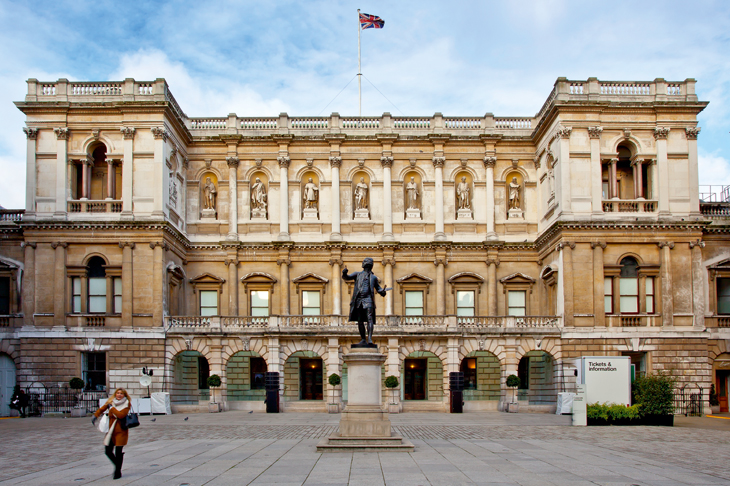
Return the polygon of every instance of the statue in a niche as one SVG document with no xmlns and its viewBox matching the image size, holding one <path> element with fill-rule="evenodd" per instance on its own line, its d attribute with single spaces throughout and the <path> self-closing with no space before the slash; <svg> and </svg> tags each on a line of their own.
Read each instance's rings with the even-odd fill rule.
<svg viewBox="0 0 730 486">
<path fill-rule="evenodd" d="M 203 187 L 204 197 L 204 209 L 208 209 L 215 210 L 216 206 L 217 190 L 214 183 L 212 182 L 210 177 L 206 177 L 206 181 Z"/>
<path fill-rule="evenodd" d="M 260 178 L 257 177 L 254 184 L 251 187 L 251 205 L 252 209 L 257 210 L 266 210 L 267 201 L 267 195 L 265 185 L 261 182 Z"/>
<path fill-rule="evenodd" d="M 349 274 L 346 265 L 342 271 L 342 278 L 345 280 L 355 280 L 350 306 L 349 321 L 358 323 L 358 329 L 361 337 L 361 341 L 352 347 L 377 347 L 372 341 L 375 320 L 375 311 L 376 309 L 374 297 L 376 292 L 382 296 L 386 296 L 386 291 L 393 289 L 391 288 L 381 288 L 378 282 L 378 278 L 372 273 L 372 268 L 374 263 L 372 258 L 364 258 L 362 265 L 363 271 Z"/>
<path fill-rule="evenodd" d="M 466 177 L 462 175 L 461 181 L 457 187 L 457 193 L 458 209 L 470 209 L 470 204 L 469 197 L 470 189 L 469 185 L 466 181 Z"/>
<path fill-rule="evenodd" d="M 367 197 L 368 193 L 368 185 L 364 181 L 364 177 L 361 177 L 360 182 L 356 185 L 355 194 L 355 209 L 358 210 L 367 209 L 368 207 Z"/>
<path fill-rule="evenodd" d="M 509 185 L 509 209 L 520 209 L 520 192 L 521 186 L 517 181 L 517 177 L 513 177 Z"/>
<path fill-rule="evenodd" d="M 303 197 L 305 205 L 305 209 L 318 209 L 318 189 L 317 185 L 313 183 L 313 179 L 310 177 L 304 187 L 303 193 Z"/>
<path fill-rule="evenodd" d="M 409 182 L 406 184 L 406 188 L 408 203 L 408 209 L 418 209 L 417 203 L 418 191 L 418 187 L 414 177 L 411 177 Z"/>
</svg>

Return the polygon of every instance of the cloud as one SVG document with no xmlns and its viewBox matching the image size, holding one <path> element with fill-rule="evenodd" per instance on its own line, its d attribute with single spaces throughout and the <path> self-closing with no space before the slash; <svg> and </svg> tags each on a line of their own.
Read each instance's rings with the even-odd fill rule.
<svg viewBox="0 0 730 486">
<path fill-rule="evenodd" d="M 720 185 L 730 185 L 730 160 L 727 158 L 716 153 L 709 153 L 699 150 L 698 158 L 699 174 L 699 182 L 700 186 L 705 185 L 712 185 L 716 187 L 720 187 Z"/>
</svg>

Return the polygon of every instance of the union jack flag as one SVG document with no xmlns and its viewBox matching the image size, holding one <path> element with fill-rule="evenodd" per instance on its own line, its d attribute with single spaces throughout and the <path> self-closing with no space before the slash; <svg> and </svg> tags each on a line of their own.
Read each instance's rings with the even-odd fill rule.
<svg viewBox="0 0 730 486">
<path fill-rule="evenodd" d="M 373 28 L 380 29 L 384 27 L 384 21 L 379 17 L 372 15 L 360 13 L 359 15 L 360 25 L 362 30 Z"/>
</svg>

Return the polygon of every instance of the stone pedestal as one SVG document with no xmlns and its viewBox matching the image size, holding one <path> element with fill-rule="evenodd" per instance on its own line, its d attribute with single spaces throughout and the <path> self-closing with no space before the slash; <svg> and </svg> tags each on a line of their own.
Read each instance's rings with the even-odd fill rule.
<svg viewBox="0 0 730 486">
<path fill-rule="evenodd" d="M 366 209 L 359 209 L 355 210 L 354 219 L 357 220 L 369 220 L 369 210 L 365 208 Z"/>
<path fill-rule="evenodd" d="M 473 214 L 471 209 L 459 209 L 457 213 L 457 220 L 462 221 L 462 220 L 466 220 L 470 221 L 473 220 Z"/>
<path fill-rule="evenodd" d="M 524 218 L 524 213 L 522 210 L 518 209 L 510 209 L 508 212 L 508 219 L 512 220 L 513 219 L 523 220 Z"/>
<path fill-rule="evenodd" d="M 264 209 L 253 209 L 251 214 L 251 218 L 254 219 L 261 219 L 265 220 L 266 218 L 266 210 Z"/>
<path fill-rule="evenodd" d="M 316 208 L 307 208 L 303 210 L 303 220 L 307 221 L 314 221 L 318 220 L 318 212 Z"/>
<path fill-rule="evenodd" d="M 342 413 L 338 432 L 320 442 L 317 447 L 318 452 L 390 451 L 412 452 L 414 448 L 412 443 L 400 437 L 392 437 L 391 432 L 391 424 L 387 411 L 383 411 L 382 398 L 381 365 L 386 361 L 386 356 L 378 352 L 377 348 L 352 348 L 343 358 L 348 370 L 348 381 L 351 385 L 348 391 L 348 403 Z"/>
<path fill-rule="evenodd" d="M 206 221 L 204 222 L 209 222 L 216 219 L 216 211 L 213 209 L 203 209 L 201 215 L 201 220 Z"/>
<path fill-rule="evenodd" d="M 421 218 L 421 214 L 420 209 L 415 208 L 417 209 L 407 209 L 406 212 L 406 219 L 409 220 L 420 220 Z"/>
</svg>

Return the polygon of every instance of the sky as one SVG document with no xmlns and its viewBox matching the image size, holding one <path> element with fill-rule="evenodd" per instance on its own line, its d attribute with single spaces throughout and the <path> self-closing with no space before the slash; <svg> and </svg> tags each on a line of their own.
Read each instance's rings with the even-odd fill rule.
<svg viewBox="0 0 730 486">
<path fill-rule="evenodd" d="M 726 0 L 663 1 L 481 0 L 357 1 L 165 1 L 45 0 L 29 1 L 0 0 L 0 205 L 9 208 L 24 208 L 26 143 L 23 114 L 12 103 L 24 99 L 28 77 L 50 82 L 61 78 L 84 81 L 164 78 L 187 116 L 275 116 L 284 111 L 292 116 L 357 115 L 357 9 L 385 19 L 385 29 L 362 31 L 363 115 L 427 116 L 439 111 L 446 116 L 535 116 L 560 75 L 572 80 L 650 81 L 660 77 L 673 82 L 695 77 L 698 99 L 711 103 L 699 116 L 700 184 L 730 185 L 730 3 Z"/>
</svg>

